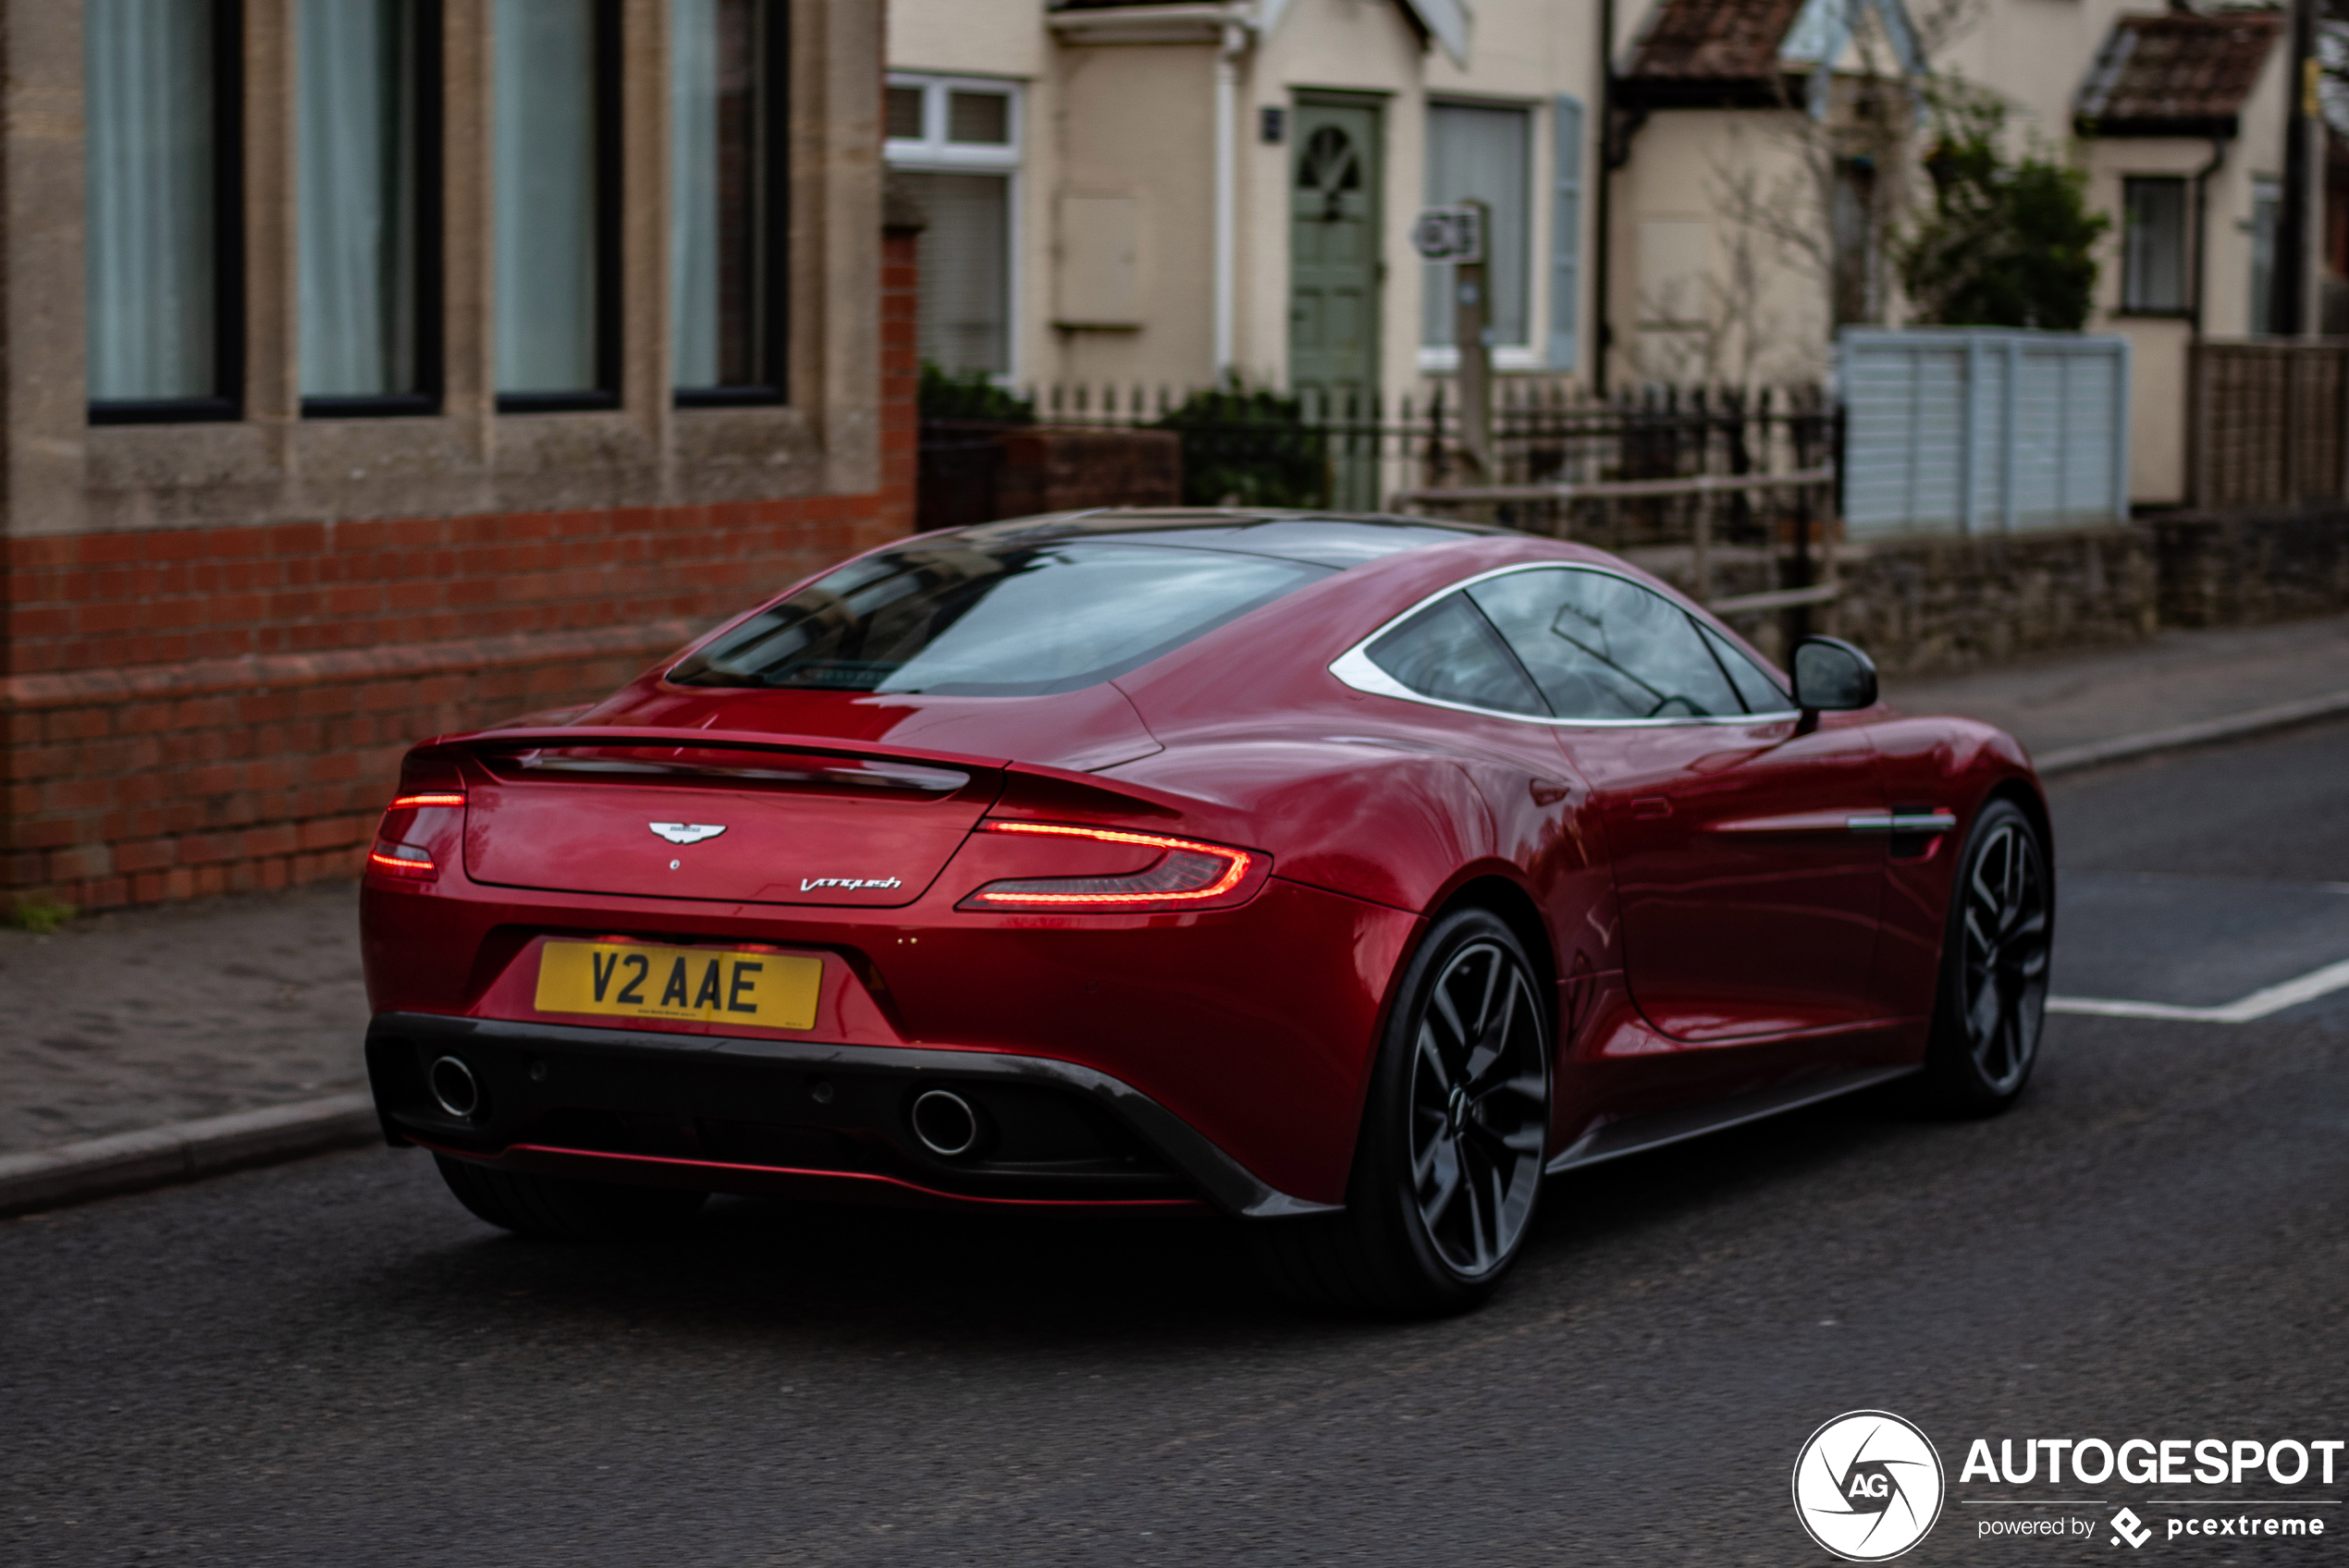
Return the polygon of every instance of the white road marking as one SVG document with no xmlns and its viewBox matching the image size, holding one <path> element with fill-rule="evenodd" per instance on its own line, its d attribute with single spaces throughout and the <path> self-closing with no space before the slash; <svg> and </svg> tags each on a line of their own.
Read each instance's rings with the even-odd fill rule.
<svg viewBox="0 0 2349 1568">
<path fill-rule="evenodd" d="M 2284 983 L 2260 989 L 2228 1005 L 2202 1008 L 2126 1000 L 2050 997 L 2047 1004 L 2048 1011 L 2081 1015 L 2243 1024 L 2349 987 L 2349 961 L 2342 961 Z"/>
</svg>

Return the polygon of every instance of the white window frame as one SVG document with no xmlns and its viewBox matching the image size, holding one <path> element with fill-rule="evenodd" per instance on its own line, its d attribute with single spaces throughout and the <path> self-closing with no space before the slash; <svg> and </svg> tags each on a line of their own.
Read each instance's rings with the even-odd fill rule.
<svg viewBox="0 0 2349 1568">
<path fill-rule="evenodd" d="M 1553 192 L 1544 192 L 1544 185 L 1556 185 L 1543 143 L 1552 110 L 1540 99 L 1460 93 L 1431 93 L 1422 104 L 1422 114 L 1441 104 L 1524 111 L 1527 116 L 1527 340 L 1520 344 L 1494 344 L 1489 354 L 1494 371 L 1525 373 L 1550 370 L 1548 341 L 1550 310 L 1546 284 L 1550 242 L 1543 230 L 1550 221 Z M 1419 368 L 1423 374 L 1454 374 L 1458 371 L 1458 349 L 1451 345 L 1433 347 L 1422 344 L 1417 349 Z M 1425 178 L 1416 202 L 1424 203 Z M 1415 339 L 1421 329 L 1415 321 L 1410 329 Z"/>
<path fill-rule="evenodd" d="M 1010 390 L 1019 382 L 1024 362 L 1025 200 L 1024 140 L 1025 84 L 1019 80 L 891 70 L 884 78 L 887 89 L 917 88 L 924 92 L 922 138 L 915 139 L 886 138 L 883 161 L 888 167 L 924 172 L 999 173 L 1006 176 L 1007 294 L 1006 327 L 1009 370 L 990 379 L 996 385 Z M 949 93 L 957 89 L 1007 95 L 1007 141 L 1004 144 L 955 143 L 948 140 Z"/>
</svg>

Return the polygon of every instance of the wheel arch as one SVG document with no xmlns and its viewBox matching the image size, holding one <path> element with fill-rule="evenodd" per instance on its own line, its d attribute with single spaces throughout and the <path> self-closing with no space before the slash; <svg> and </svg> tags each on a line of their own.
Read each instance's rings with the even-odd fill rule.
<svg viewBox="0 0 2349 1568">
<path fill-rule="evenodd" d="M 1542 984 L 1543 1003 L 1550 1023 L 1553 1048 L 1556 1043 L 1558 973 L 1556 951 L 1546 922 L 1532 896 L 1519 884 L 1504 876 L 1489 873 L 1472 877 L 1452 890 L 1429 910 L 1423 933 L 1457 909 L 1471 907 L 1484 908 L 1505 923 L 1523 945 Z"/>
<path fill-rule="evenodd" d="M 2051 817 L 2042 791 L 2035 779 L 2011 775 L 1998 780 L 1983 797 L 1981 807 L 2001 800 L 2011 802 L 2022 811 L 2036 834 L 2049 872 L 2048 908 L 2051 919 L 2056 906 L 2054 878 L 2055 851 Z"/>
</svg>

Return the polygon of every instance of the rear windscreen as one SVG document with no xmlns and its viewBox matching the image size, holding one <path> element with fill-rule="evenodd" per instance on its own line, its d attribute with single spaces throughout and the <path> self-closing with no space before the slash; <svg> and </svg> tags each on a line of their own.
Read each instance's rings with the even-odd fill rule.
<svg viewBox="0 0 2349 1568">
<path fill-rule="evenodd" d="M 1334 573 L 1329 568 L 1289 560 L 1196 549 L 1087 540 L 1044 543 L 954 539 L 908 545 L 848 564 L 725 633 L 673 668 L 668 680 L 685 685 L 978 695 L 1037 695 L 1076 690 L 1113 678 L 1289 592 Z"/>
</svg>

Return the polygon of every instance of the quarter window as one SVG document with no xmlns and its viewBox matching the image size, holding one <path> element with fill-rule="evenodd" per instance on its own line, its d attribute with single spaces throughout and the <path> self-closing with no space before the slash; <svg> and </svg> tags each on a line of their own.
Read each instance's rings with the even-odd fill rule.
<svg viewBox="0 0 2349 1568">
<path fill-rule="evenodd" d="M 1371 643 L 1365 651 L 1371 662 L 1409 690 L 1437 700 L 1511 714 L 1543 717 L 1549 709 L 1483 613 L 1463 594 L 1454 592 Z"/>
<path fill-rule="evenodd" d="M 1560 717 L 1602 719 L 1680 718 L 1741 715 L 1747 710 L 1687 611 L 1646 589 L 1612 575 L 1569 568 L 1513 572 L 1475 585 L 1468 591 L 1533 678 L 1552 711 Z"/>
</svg>

